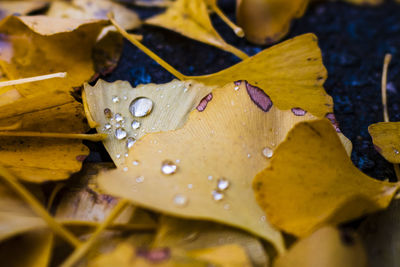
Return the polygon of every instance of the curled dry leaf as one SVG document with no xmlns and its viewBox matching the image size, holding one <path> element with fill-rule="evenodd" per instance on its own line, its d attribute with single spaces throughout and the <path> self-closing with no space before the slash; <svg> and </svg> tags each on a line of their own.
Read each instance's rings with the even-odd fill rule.
<svg viewBox="0 0 400 267">
<path fill-rule="evenodd" d="M 17 14 L 22 15 L 26 15 L 36 10 L 41 9 L 47 6 L 48 2 L 49 1 L 43 1 L 32 0 L 28 1 L 0 1 L 0 19 L 1 19 L 9 15 Z"/>
<path fill-rule="evenodd" d="M 203 0 L 175 0 L 164 13 L 157 15 L 146 20 L 145 23 L 156 26 L 166 28 L 198 41 L 211 45 L 234 54 L 243 60 L 248 57 L 244 52 L 226 43 L 214 28 L 210 20 L 206 2 Z"/>
<path fill-rule="evenodd" d="M 0 257 L 3 263 L 6 263 L 7 266 L 20 267 L 45 267 L 49 266 L 54 242 L 54 238 L 52 233 L 47 230 L 38 230 L 36 231 L 32 231 L 21 236 L 16 237 L 6 241 L 0 244 Z"/>
<path fill-rule="evenodd" d="M 330 122 L 326 119 L 299 123 L 294 129 L 290 131 L 286 139 L 276 150 L 269 167 L 257 174 L 254 180 L 253 185 L 258 203 L 266 213 L 271 223 L 280 229 L 297 236 L 305 236 L 311 233 L 323 225 L 335 225 L 387 207 L 400 184 L 379 181 L 365 175 L 353 165 Z"/>
<path fill-rule="evenodd" d="M 160 224 L 153 246 L 156 247 L 167 247 L 185 250 L 185 251 L 205 249 L 223 245 L 230 245 L 235 244 L 244 248 L 253 265 L 251 266 L 260 267 L 269 266 L 269 257 L 260 241 L 255 237 L 251 235 L 233 228 L 214 223 L 202 221 L 187 220 L 164 216 L 160 219 Z"/>
<path fill-rule="evenodd" d="M 109 0 L 74 0 L 70 2 L 64 2 L 60 1 L 52 2 L 51 6 L 47 13 L 48 16 L 53 17 L 61 18 L 82 19 L 102 19 L 107 20 L 107 14 L 111 12 L 114 14 L 116 20 L 120 25 L 126 29 L 133 29 L 139 27 L 141 23 L 139 16 L 132 10 L 127 8 L 122 5 Z"/>
<path fill-rule="evenodd" d="M 368 127 L 368 130 L 372 138 L 372 140 L 377 151 L 387 160 L 392 163 L 400 163 L 400 122 L 381 122 L 379 123 L 373 124 Z"/>
<path fill-rule="evenodd" d="M 8 168 L 20 178 L 27 181 L 36 182 L 65 179 L 81 168 L 82 162 L 89 153 L 88 148 L 82 144 L 81 140 L 39 137 L 23 137 L 13 136 L 13 131 L 0 137 L 1 148 L 0 159 L 0 164 Z M 39 134 L 42 132 L 61 133 L 83 133 L 88 130 L 88 126 L 84 119 L 85 119 L 82 105 L 79 103 L 68 93 L 60 91 L 54 91 L 37 94 L 33 96 L 19 98 L 6 105 L 0 106 L 0 127 L 4 127 L 15 126 L 15 130 L 22 132 L 35 132 Z"/>
<path fill-rule="evenodd" d="M 297 242 L 287 253 L 276 260 L 273 266 L 276 267 L 291 267 L 295 266 L 300 267 L 320 266 L 329 267 L 367 267 L 367 261 L 366 256 L 359 237 L 350 231 L 341 231 L 332 227 L 323 227 L 308 237 Z"/>
<path fill-rule="evenodd" d="M 246 38 L 253 43 L 261 45 L 274 43 L 278 41 L 287 34 L 291 25 L 291 21 L 296 18 L 302 17 L 310 0 L 237 0 L 237 17 L 238 23 L 244 30 Z"/>
<path fill-rule="evenodd" d="M 92 51 L 98 36 L 102 28 L 106 25 L 106 21 L 90 20 L 80 20 L 51 18 L 44 16 L 38 16 L 20 17 L 10 16 L 0 21 L 0 42 L 2 50 L 0 57 L 0 65 L 4 73 L 10 80 L 35 76 L 58 72 L 67 72 L 67 76 L 61 83 L 56 79 L 52 79 L 33 83 L 17 85 L 15 87 L 21 95 L 25 96 L 52 91 L 71 91 L 73 87 L 78 87 L 91 78 L 94 74 L 94 68 L 92 60 Z M 2 92 L 12 89 L 10 87 L 2 88 Z"/>
</svg>

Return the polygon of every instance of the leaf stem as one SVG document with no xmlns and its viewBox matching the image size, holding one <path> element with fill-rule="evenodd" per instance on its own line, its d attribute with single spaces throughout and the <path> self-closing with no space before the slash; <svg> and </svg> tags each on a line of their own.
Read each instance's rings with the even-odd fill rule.
<svg viewBox="0 0 400 267">
<path fill-rule="evenodd" d="M 128 199 L 121 199 L 118 203 L 113 209 L 109 215 L 99 226 L 96 230 L 87 241 L 77 248 L 75 250 L 60 266 L 63 267 L 71 267 L 75 265 L 92 247 L 96 242 L 100 236 L 109 225 L 116 219 L 129 203 Z"/>
<path fill-rule="evenodd" d="M 231 28 L 238 37 L 242 38 L 245 36 L 244 32 L 242 28 L 238 26 L 229 19 L 220 9 L 217 4 L 211 4 L 210 6 L 213 11 Z"/>
<path fill-rule="evenodd" d="M 68 75 L 67 74 L 66 72 L 58 72 L 60 73 L 56 73 L 38 76 L 26 78 L 18 79 L 14 80 L 4 81 L 0 82 L 0 87 L 2 87 L 16 85 L 20 84 L 33 82 L 45 80 L 55 78 L 64 78 Z"/>
<path fill-rule="evenodd" d="M 104 140 L 107 138 L 107 134 L 87 134 L 65 133 L 55 133 L 43 132 L 23 131 L 0 131 L 0 136 L 21 137 L 44 137 L 51 138 L 72 139 L 79 139 L 91 141 L 95 142 Z"/>
<path fill-rule="evenodd" d="M 145 46 L 139 41 L 131 35 L 124 30 L 114 19 L 112 14 L 108 13 L 108 17 L 112 24 L 115 26 L 119 33 L 127 39 L 138 48 L 154 60 L 170 73 L 180 80 L 187 80 L 188 78 L 170 65 L 149 49 Z"/>
<path fill-rule="evenodd" d="M 18 182 L 17 178 L 12 175 L 7 169 L 0 165 L 0 177 L 19 195 L 28 203 L 35 212 L 37 214 L 45 221 L 55 234 L 57 234 L 70 244 L 75 247 L 80 247 L 81 243 L 75 236 L 57 222 L 38 201 L 22 184 Z"/>
</svg>

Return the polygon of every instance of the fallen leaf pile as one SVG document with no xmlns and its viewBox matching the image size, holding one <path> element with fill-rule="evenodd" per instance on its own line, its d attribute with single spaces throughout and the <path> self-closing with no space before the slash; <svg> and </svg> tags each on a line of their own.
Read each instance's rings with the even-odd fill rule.
<svg viewBox="0 0 400 267">
<path fill-rule="evenodd" d="M 333 112 L 333 101 L 323 88 L 327 75 L 316 35 L 309 33 L 289 39 L 250 56 L 224 40 L 214 27 L 210 16 L 214 14 L 231 28 L 235 34 L 257 44 L 276 43 L 289 32 L 291 21 L 303 15 L 311 1 L 237 0 L 237 25 L 221 11 L 216 0 L 161 0 L 145 1 L 74 0 L 70 1 L 0 1 L 0 258 L 5 266 L 99 266 L 198 266 L 245 267 L 338 266 L 365 267 L 383 254 L 385 262 L 397 262 L 398 256 L 387 252 L 398 244 L 382 242 L 391 232 L 382 231 L 371 237 L 367 229 L 376 224 L 397 228 L 398 221 L 390 218 L 397 210 L 398 182 L 380 181 L 365 175 L 354 166 L 350 158 L 352 144 L 340 131 Z M 183 75 L 140 42 L 142 36 L 125 30 L 136 30 L 144 25 L 162 27 L 233 54 L 241 61 L 219 72 L 198 76 Z M 165 83 L 149 83 L 132 87 L 130 81 L 105 81 L 115 69 L 123 53 L 123 37 L 141 50 L 177 78 Z M 391 163 L 400 163 L 400 125 L 386 120 L 369 128 L 376 149 Z M 90 152 L 89 142 L 101 142 L 112 162 L 85 161 Z M 135 6 L 162 8 L 158 14 L 141 20 Z M 386 77 L 389 61 L 385 60 L 382 104 L 386 108 Z M 349 222 L 368 216 L 357 231 Z M 378 4 L 383 1 L 348 1 L 357 4 Z M 376 256 L 371 243 L 386 251 Z M 383 209 L 383 215 L 369 215 Z M 141 34 L 153 28 L 143 27 Z"/>
</svg>

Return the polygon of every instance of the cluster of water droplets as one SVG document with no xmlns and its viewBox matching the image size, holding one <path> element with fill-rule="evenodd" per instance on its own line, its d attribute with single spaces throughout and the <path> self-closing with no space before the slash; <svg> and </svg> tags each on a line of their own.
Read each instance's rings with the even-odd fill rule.
<svg viewBox="0 0 400 267">
<path fill-rule="evenodd" d="M 230 181 L 225 178 L 222 177 L 217 180 L 217 185 L 215 189 L 213 190 L 211 194 L 214 201 L 221 201 L 225 198 L 225 194 L 224 193 L 230 186 Z M 210 181 L 210 178 L 209 179 Z"/>
</svg>

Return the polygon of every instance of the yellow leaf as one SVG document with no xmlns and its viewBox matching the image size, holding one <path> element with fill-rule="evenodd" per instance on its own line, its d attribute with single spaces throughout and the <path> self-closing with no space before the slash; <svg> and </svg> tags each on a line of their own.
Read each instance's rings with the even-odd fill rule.
<svg viewBox="0 0 400 267">
<path fill-rule="evenodd" d="M 133 29 L 139 27 L 141 23 L 138 15 L 132 10 L 127 8 L 122 5 L 109 0 L 74 0 L 70 2 L 60 2 L 62 1 L 52 2 L 49 11 L 48 9 L 47 15 L 51 17 L 63 18 L 80 19 L 107 19 L 107 13 L 113 13 L 117 22 L 126 29 Z"/>
<path fill-rule="evenodd" d="M 0 156 L 0 164 L 10 169 L 21 179 L 32 182 L 41 182 L 49 180 L 55 180 L 66 179 L 73 173 L 78 171 L 81 167 L 82 162 L 89 152 L 87 147 L 82 144 L 81 140 L 53 138 L 27 137 L 22 137 L 12 136 L 13 132 L 0 136 L 0 141 L 2 149 Z M 62 133 L 80 133 L 88 131 L 88 126 L 84 121 L 84 117 L 82 105 L 74 100 L 74 98 L 65 92 L 56 91 L 38 94 L 30 97 L 22 97 L 6 105 L 0 107 L 0 126 L 17 125 L 17 131 L 30 131 L 39 133 L 43 132 Z"/>
<path fill-rule="evenodd" d="M 129 150 L 126 145 L 129 140 L 133 141 L 139 139 L 147 133 L 162 131 L 172 130 L 182 126 L 186 121 L 189 112 L 193 110 L 204 96 L 210 93 L 213 87 L 207 87 L 192 81 L 179 82 L 175 80 L 169 83 L 161 85 L 153 84 L 141 85 L 133 89 L 127 81 L 118 81 L 110 84 L 100 79 L 94 87 L 86 84 L 85 89 L 86 100 L 89 108 L 89 114 L 99 125 L 96 130 L 100 133 L 104 133 L 109 135 L 104 144 L 108 152 L 116 165 L 120 166 L 126 161 L 125 155 Z M 145 97 L 152 100 L 154 107 L 149 115 L 143 118 L 133 118 L 128 108 L 131 102 L 140 97 Z M 118 123 L 126 134 L 126 138 L 119 140 L 114 137 L 116 129 Z M 140 125 L 137 129 L 133 129 L 131 125 L 134 120 Z M 117 121 L 118 113 L 125 122 Z"/>
<path fill-rule="evenodd" d="M 367 267 L 367 261 L 366 256 L 359 238 L 354 233 L 348 232 L 343 232 L 331 227 L 325 227 L 318 230 L 310 236 L 297 242 L 287 253 L 276 260 L 273 266 L 276 267 L 291 267 L 295 266 L 300 267 Z"/>
<path fill-rule="evenodd" d="M 252 178 L 260 171 L 268 165 L 268 160 L 276 145 L 282 141 L 289 130 L 298 122 L 316 118 L 312 115 L 301 110 L 297 115 L 291 110 L 283 111 L 274 106 L 268 96 L 259 89 L 243 82 L 236 85 L 232 83 L 222 88 L 215 89 L 212 94 L 212 98 L 204 112 L 192 111 L 186 124 L 179 130 L 149 135 L 145 136 L 135 143 L 127 158 L 116 160 L 119 169 L 101 174 L 98 179 L 100 187 L 110 194 L 130 199 L 136 204 L 179 216 L 216 221 L 242 228 L 271 241 L 279 251 L 284 250 L 280 234 L 266 222 L 262 211 L 255 201 L 251 185 Z M 217 180 L 223 177 L 227 178 L 231 185 L 224 195 L 225 199 L 221 201 L 213 200 L 212 192 L 216 189 Z M 160 171 L 163 163 L 168 160 L 177 165 L 177 172 L 169 177 Z M 118 110 L 126 110 L 132 98 L 117 105 Z M 112 131 L 108 137 L 115 143 L 122 147 L 126 142 L 116 140 Z M 150 121 L 168 121 L 167 117 L 158 115 Z M 168 108 L 160 105 L 160 112 L 171 112 Z M 161 189 L 154 193 L 154 185 Z M 169 109 L 175 109 L 177 101 Z M 102 126 L 106 121 L 103 114 Z M 181 122 L 179 115 L 176 119 Z M 181 126 L 175 123 L 174 127 Z M 249 98 L 249 92 L 253 98 Z M 148 119 L 144 118 L 143 123 Z M 178 201 L 178 206 L 174 201 Z"/>
<path fill-rule="evenodd" d="M 392 163 L 400 163 L 400 122 L 378 122 L 380 123 L 373 124 L 368 127 L 368 130 L 373 140 L 374 145 L 378 152 L 387 160 Z"/>
<path fill-rule="evenodd" d="M 262 244 L 257 238 L 251 235 L 233 228 L 218 224 L 204 221 L 185 220 L 167 216 L 163 216 L 160 221 L 160 223 L 155 240 L 153 244 L 154 247 L 170 247 L 187 251 L 204 249 L 219 246 L 231 245 L 234 244 L 239 245 L 244 248 L 254 267 L 262 267 L 269 266 L 269 255 L 266 253 Z"/>
<path fill-rule="evenodd" d="M 309 0 L 237 0 L 237 17 L 238 23 L 243 29 L 245 33 L 246 39 L 254 43 L 261 45 L 274 43 L 278 41 L 288 33 L 291 23 L 293 19 L 301 17 L 304 13 L 309 2 Z"/>
<path fill-rule="evenodd" d="M 258 203 L 266 213 L 271 223 L 280 229 L 297 236 L 305 236 L 313 232 L 322 225 L 329 224 L 335 225 L 387 207 L 400 184 L 379 181 L 366 176 L 353 165 L 330 122 L 326 120 L 318 120 L 316 121 L 299 123 L 288 135 L 285 140 L 276 150 L 269 167 L 257 174 L 253 182 L 253 186 Z"/>
<path fill-rule="evenodd" d="M 15 14 L 17 13 L 21 15 L 27 15 L 27 14 L 36 10 L 41 9 L 47 6 L 48 2 L 49 1 L 43 1 L 32 0 L 28 1 L 0 1 L 0 19 L 1 19 L 9 15 Z"/>
<path fill-rule="evenodd" d="M 0 257 L 2 261 L 2 265 L 6 266 L 21 267 L 45 267 L 49 266 L 53 247 L 53 243 L 54 239 L 53 235 L 50 231 L 46 230 L 38 230 L 36 231 L 32 231 L 22 236 L 16 237 L 1 244 L 0 245 Z"/>
<path fill-rule="evenodd" d="M 352 4 L 361 5 L 375 5 L 382 4 L 383 2 L 383 0 L 342 0 L 344 1 Z"/>
<path fill-rule="evenodd" d="M 71 91 L 74 87 L 78 87 L 91 78 L 94 74 L 94 68 L 92 60 L 92 50 L 96 42 L 97 37 L 102 28 L 106 25 L 106 21 L 90 20 L 81 20 L 50 18 L 45 16 L 38 16 L 20 17 L 10 16 L 0 21 L 0 27 L 2 51 L 0 58 L 0 66 L 5 74 L 10 80 L 35 76 L 58 72 L 68 72 L 67 76 L 61 83 L 57 79 L 53 79 L 15 86 L 21 95 L 25 96 L 52 91 Z M 13 88 L 5 87 L 0 92 L 8 91 Z"/>
<path fill-rule="evenodd" d="M 324 116 L 332 110 L 333 103 L 331 98 L 324 90 L 323 85 L 327 76 L 327 72 L 322 62 L 321 52 L 318 46 L 318 40 L 314 34 L 304 34 L 274 46 L 261 52 L 256 55 L 222 71 L 209 75 L 193 77 L 188 77 L 204 84 L 222 87 L 228 83 L 240 80 L 245 80 L 251 84 L 260 88 L 270 96 L 272 101 L 279 109 L 284 110 L 290 109 L 294 107 L 299 107 L 309 112 L 318 117 Z"/>
<path fill-rule="evenodd" d="M 226 43 L 214 28 L 209 17 L 206 3 L 202 0 L 175 0 L 164 13 L 157 15 L 146 20 L 145 23 L 156 26 L 166 28 L 198 41 L 211 45 L 234 54 L 243 60 L 248 57 L 244 52 Z"/>
</svg>

